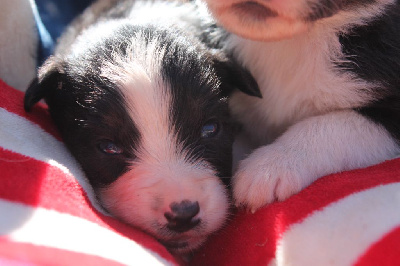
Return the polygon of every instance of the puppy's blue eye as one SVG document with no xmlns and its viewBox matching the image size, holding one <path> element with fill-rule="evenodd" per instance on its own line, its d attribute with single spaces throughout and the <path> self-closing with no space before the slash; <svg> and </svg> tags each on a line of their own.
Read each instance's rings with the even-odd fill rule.
<svg viewBox="0 0 400 266">
<path fill-rule="evenodd" d="M 121 154 L 123 153 L 123 149 L 119 147 L 114 143 L 111 141 L 104 140 L 100 142 L 99 142 L 98 146 L 99 150 L 106 154 L 112 155 L 116 155 Z"/>
<path fill-rule="evenodd" d="M 201 132 L 201 138 L 211 138 L 217 135 L 219 131 L 219 126 L 217 122 L 213 121 L 212 122 L 208 122 L 202 127 Z"/>
</svg>

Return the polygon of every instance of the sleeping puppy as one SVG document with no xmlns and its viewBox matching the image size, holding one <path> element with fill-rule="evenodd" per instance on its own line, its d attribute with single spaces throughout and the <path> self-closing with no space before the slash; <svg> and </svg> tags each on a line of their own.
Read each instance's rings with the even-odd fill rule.
<svg viewBox="0 0 400 266">
<path fill-rule="evenodd" d="M 235 92 L 230 101 L 231 114 L 244 124 L 244 133 L 256 148 L 246 159 L 241 161 L 233 180 L 233 194 L 236 203 L 253 211 L 275 200 L 283 200 L 298 192 L 320 177 L 328 174 L 370 166 L 399 155 L 400 122 L 400 1 L 396 0 L 250 0 L 205 0 L 209 10 L 220 24 L 233 33 L 222 35 L 221 42 L 226 51 L 231 51 L 241 64 L 248 68 L 258 82 L 263 98 L 254 99 Z"/>
<path fill-rule="evenodd" d="M 184 253 L 196 248 L 212 233 L 222 226 L 228 214 L 229 196 L 226 187 L 231 175 L 233 131 L 234 127 L 229 115 L 227 96 L 233 88 L 239 88 L 250 94 L 258 95 L 257 84 L 248 72 L 217 51 L 211 51 L 200 41 L 203 29 L 207 24 L 194 9 L 193 3 L 184 4 L 158 1 L 107 1 L 97 1 L 72 24 L 60 40 L 55 53 L 40 69 L 38 76 L 26 92 L 25 107 L 27 111 L 42 98 L 47 102 L 51 116 L 58 127 L 66 144 L 81 165 L 104 207 L 112 214 L 124 221 L 140 228 L 153 235 L 174 253 Z"/>
</svg>

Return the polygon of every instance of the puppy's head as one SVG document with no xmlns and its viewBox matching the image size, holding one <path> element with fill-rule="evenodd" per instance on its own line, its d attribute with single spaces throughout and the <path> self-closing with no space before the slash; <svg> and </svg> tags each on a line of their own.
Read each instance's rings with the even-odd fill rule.
<svg viewBox="0 0 400 266">
<path fill-rule="evenodd" d="M 332 17 L 337 14 L 342 13 L 331 23 L 341 26 L 346 23 L 361 23 L 366 18 L 375 16 L 380 13 L 385 5 L 395 2 L 395 0 L 267 0 L 200 0 L 206 2 L 209 9 L 214 16 L 227 30 L 249 39 L 265 41 L 278 40 L 291 37 L 305 31 L 317 21 L 327 18 Z"/>
<path fill-rule="evenodd" d="M 34 81 L 26 93 L 24 108 L 28 110 L 43 97 L 48 104 L 50 112 L 68 147 L 80 163 L 104 207 L 115 216 L 152 234 L 174 252 L 185 252 L 195 248 L 223 224 L 228 212 L 229 198 L 225 182 L 231 174 L 233 131 L 227 104 L 227 95 L 234 86 L 252 94 L 259 94 L 257 85 L 248 72 L 220 55 L 210 53 L 194 39 L 184 37 L 178 33 L 146 27 L 138 27 L 121 23 L 109 24 L 85 32 L 65 54 L 50 58 L 40 70 L 38 79 Z"/>
</svg>

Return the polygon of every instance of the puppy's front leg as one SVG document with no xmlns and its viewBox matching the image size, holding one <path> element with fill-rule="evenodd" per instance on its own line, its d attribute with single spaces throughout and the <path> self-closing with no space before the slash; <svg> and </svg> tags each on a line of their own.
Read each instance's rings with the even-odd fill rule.
<svg viewBox="0 0 400 266">
<path fill-rule="evenodd" d="M 233 190 L 236 206 L 244 206 L 253 212 L 263 206 L 276 200 L 282 201 L 306 187 L 320 177 L 332 173 L 369 166 L 394 157 L 400 151 L 399 147 L 391 136 L 384 128 L 352 110 L 334 112 L 319 116 L 309 118 L 298 123 L 288 129 L 283 135 L 270 145 L 264 146 L 256 150 L 247 158 L 240 163 L 233 180 Z"/>
</svg>

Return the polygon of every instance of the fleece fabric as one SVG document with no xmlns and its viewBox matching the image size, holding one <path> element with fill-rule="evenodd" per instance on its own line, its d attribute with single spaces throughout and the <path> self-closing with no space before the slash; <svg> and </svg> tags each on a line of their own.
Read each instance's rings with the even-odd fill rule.
<svg viewBox="0 0 400 266">
<path fill-rule="evenodd" d="M 23 93 L 12 88 L 0 80 L 0 265 L 215 265 L 399 265 L 400 257 L 400 159 L 391 160 L 378 165 L 323 177 L 304 190 L 285 201 L 272 204 L 252 214 L 240 210 L 233 213 L 225 227 L 210 238 L 200 250 L 194 252 L 192 259 L 188 264 L 173 256 L 152 237 L 109 216 L 100 206 L 80 167 L 65 147 L 52 121 L 44 104 L 37 104 L 29 114 L 23 110 Z"/>
</svg>

